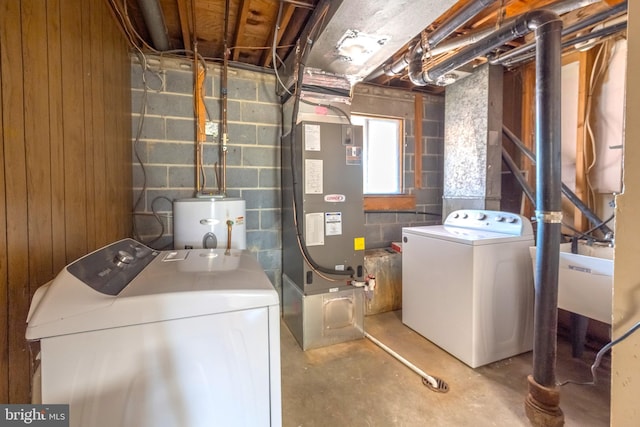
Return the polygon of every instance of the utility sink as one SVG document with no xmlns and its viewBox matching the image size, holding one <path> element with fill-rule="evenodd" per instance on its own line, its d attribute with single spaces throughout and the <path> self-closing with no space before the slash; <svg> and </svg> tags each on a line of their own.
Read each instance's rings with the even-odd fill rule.
<svg viewBox="0 0 640 427">
<path fill-rule="evenodd" d="M 578 254 L 571 253 L 571 243 L 560 244 L 558 296 L 558 308 L 582 315 L 611 325 L 612 312 L 613 274 L 613 248 L 606 246 L 590 246 L 586 244 L 578 244 Z M 530 252 L 535 276 L 536 247 L 531 247 Z"/>
</svg>

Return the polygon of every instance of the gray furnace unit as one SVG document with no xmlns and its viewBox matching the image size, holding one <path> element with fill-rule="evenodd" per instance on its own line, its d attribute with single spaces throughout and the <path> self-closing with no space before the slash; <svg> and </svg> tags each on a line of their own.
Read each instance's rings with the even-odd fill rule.
<svg viewBox="0 0 640 427">
<path fill-rule="evenodd" d="M 285 322 L 301 346 L 305 350 L 363 337 L 363 289 L 352 286 L 351 281 L 364 281 L 364 218 L 362 184 L 362 128 L 348 124 L 302 121 L 282 139 L 282 186 L 283 270 L 283 313 Z"/>
</svg>

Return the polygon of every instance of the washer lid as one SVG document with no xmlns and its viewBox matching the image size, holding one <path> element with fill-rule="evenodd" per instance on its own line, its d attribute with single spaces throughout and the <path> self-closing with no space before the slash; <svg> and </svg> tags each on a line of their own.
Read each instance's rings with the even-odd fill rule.
<svg viewBox="0 0 640 427">
<path fill-rule="evenodd" d="M 69 272 L 68 266 L 51 282 L 39 289 L 34 296 L 27 321 L 26 339 L 33 340 L 54 336 L 190 317 L 279 305 L 278 295 L 254 256 L 246 250 L 197 249 L 161 252 L 116 295 L 109 295 L 96 290 Z"/>
<path fill-rule="evenodd" d="M 408 227 L 403 229 L 403 234 L 420 236 L 470 245 L 484 245 L 502 243 L 517 241 L 528 241 L 533 245 L 533 235 L 527 235 L 524 236 L 501 233 L 490 231 L 442 225 L 436 225 L 434 226 Z"/>
</svg>

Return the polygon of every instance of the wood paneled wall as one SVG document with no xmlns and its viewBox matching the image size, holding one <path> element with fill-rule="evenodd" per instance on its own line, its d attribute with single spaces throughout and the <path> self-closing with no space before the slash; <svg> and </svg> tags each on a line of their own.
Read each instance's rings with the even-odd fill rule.
<svg viewBox="0 0 640 427">
<path fill-rule="evenodd" d="M 53 278 L 66 264 L 107 243 L 131 235 L 131 124 L 130 63 L 127 44 L 104 0 L 0 0 L 0 153 L 0 222 L 4 227 L 0 234 L 0 402 L 27 403 L 30 398 L 30 356 L 25 338 L 26 318 L 32 295 L 37 288 Z"/>
</svg>

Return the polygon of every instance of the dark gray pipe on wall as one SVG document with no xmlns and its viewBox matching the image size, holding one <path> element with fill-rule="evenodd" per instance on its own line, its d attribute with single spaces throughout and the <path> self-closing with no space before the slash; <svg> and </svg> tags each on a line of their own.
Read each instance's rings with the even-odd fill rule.
<svg viewBox="0 0 640 427">
<path fill-rule="evenodd" d="M 581 212 L 593 225 L 593 226 L 598 228 L 606 235 L 614 232 L 606 224 L 606 222 L 601 219 L 583 202 L 578 197 L 566 184 L 562 183 L 562 193 L 572 204 L 578 208 Z M 503 134 L 519 148 L 521 152 L 527 156 L 535 165 L 536 162 L 536 157 L 534 153 L 530 151 L 516 135 L 503 125 Z M 530 197 L 533 204 L 536 202 Z"/>
<path fill-rule="evenodd" d="M 559 265 L 559 248 L 561 235 L 561 111 L 561 41 L 562 21 L 556 18 L 535 22 L 536 53 L 536 188 L 537 248 L 536 246 L 534 329 L 533 377 L 536 382 L 544 387 L 556 388 L 555 370 L 556 351 L 558 275 Z"/>
</svg>

